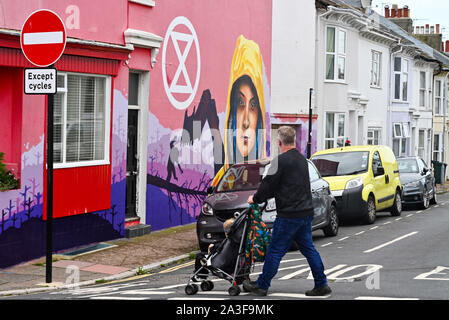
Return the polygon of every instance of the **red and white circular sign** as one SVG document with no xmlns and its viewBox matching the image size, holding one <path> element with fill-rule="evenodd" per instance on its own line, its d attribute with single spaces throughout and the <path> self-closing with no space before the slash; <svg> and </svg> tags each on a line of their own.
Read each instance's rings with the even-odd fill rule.
<svg viewBox="0 0 449 320">
<path fill-rule="evenodd" d="M 54 63 L 60 58 L 64 51 L 66 43 L 66 32 L 64 24 L 60 17 L 51 10 L 43 9 L 33 12 L 26 20 L 21 31 L 21 48 L 26 58 L 33 64 L 40 67 L 45 67 Z"/>
</svg>

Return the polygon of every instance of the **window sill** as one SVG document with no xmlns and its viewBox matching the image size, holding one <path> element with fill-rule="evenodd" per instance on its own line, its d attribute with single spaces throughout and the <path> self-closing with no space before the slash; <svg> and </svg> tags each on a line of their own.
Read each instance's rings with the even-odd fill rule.
<svg viewBox="0 0 449 320">
<path fill-rule="evenodd" d="M 324 80 L 324 83 L 337 84 L 348 85 L 348 83 L 344 80 Z"/>
<path fill-rule="evenodd" d="M 397 100 L 392 100 L 392 103 L 403 104 L 408 104 L 411 102 L 407 101 Z"/>
<path fill-rule="evenodd" d="M 99 166 L 110 165 L 110 162 L 108 161 L 102 160 L 104 161 L 94 161 L 78 162 L 70 163 L 58 164 L 54 164 L 54 169 L 62 169 L 75 168 L 82 167 L 95 166 Z"/>
<path fill-rule="evenodd" d="M 139 4 L 150 7 L 154 7 L 155 5 L 155 1 L 151 0 L 129 0 L 129 2 L 131 2 Z"/>
<path fill-rule="evenodd" d="M 370 85 L 370 88 L 375 89 L 382 90 L 382 87 L 380 86 Z"/>
</svg>

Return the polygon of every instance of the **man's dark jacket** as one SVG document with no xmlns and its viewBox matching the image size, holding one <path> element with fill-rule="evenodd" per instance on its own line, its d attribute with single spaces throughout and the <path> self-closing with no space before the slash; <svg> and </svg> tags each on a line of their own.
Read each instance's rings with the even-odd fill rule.
<svg viewBox="0 0 449 320">
<path fill-rule="evenodd" d="M 266 201 L 271 198 L 275 197 L 277 216 L 283 218 L 299 218 L 309 216 L 313 216 L 314 212 L 310 187 L 308 164 L 304 156 L 296 149 L 291 149 L 281 154 L 272 160 L 270 164 L 266 175 L 263 179 L 253 199 L 254 203 L 261 203 Z"/>
</svg>

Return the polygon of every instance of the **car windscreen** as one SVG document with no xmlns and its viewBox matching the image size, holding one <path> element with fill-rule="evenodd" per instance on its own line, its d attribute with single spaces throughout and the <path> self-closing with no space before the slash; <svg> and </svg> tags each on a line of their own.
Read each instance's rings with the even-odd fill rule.
<svg viewBox="0 0 449 320">
<path fill-rule="evenodd" d="M 359 151 L 355 152 L 343 152 L 320 155 L 317 155 L 311 158 L 318 170 L 323 177 L 330 176 L 336 176 L 351 175 L 366 172 L 368 168 L 369 152 L 367 151 Z"/>
<path fill-rule="evenodd" d="M 398 168 L 400 173 L 418 173 L 419 171 L 418 164 L 416 160 L 414 159 L 397 159 Z"/>
<path fill-rule="evenodd" d="M 217 192 L 236 191 L 253 190 L 257 189 L 262 179 L 262 174 L 263 174 L 265 165 L 261 164 L 242 164 L 240 165 L 235 165 L 231 167 L 227 170 L 218 184 L 216 190 Z"/>
</svg>

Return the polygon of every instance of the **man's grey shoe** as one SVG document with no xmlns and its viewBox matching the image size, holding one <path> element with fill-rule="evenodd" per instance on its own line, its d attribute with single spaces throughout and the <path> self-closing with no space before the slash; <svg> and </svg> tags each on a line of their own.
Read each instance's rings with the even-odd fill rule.
<svg viewBox="0 0 449 320">
<path fill-rule="evenodd" d="M 247 291 L 259 296 L 266 296 L 267 294 L 267 290 L 261 288 L 257 285 L 257 281 L 253 281 L 245 280 L 243 283 L 243 288 Z"/>
<path fill-rule="evenodd" d="M 330 287 L 328 286 L 324 286 L 326 287 L 322 287 L 318 288 L 316 287 L 311 290 L 307 291 L 306 291 L 305 295 L 308 296 L 323 296 L 330 295 L 332 291 Z"/>
</svg>

